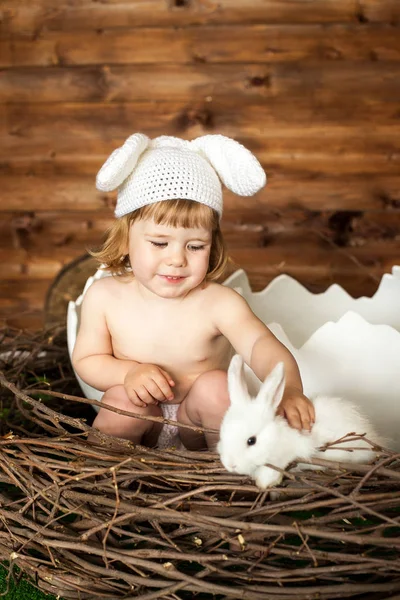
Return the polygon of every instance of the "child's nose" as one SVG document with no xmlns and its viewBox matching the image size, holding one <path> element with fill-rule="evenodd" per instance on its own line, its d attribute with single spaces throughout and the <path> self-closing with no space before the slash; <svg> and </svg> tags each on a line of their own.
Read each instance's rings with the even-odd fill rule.
<svg viewBox="0 0 400 600">
<path fill-rule="evenodd" d="M 173 250 L 172 250 L 168 258 L 169 259 L 168 261 L 171 266 L 180 267 L 180 266 L 184 266 L 185 262 L 185 254 L 183 250 L 179 249 L 175 249 Z"/>
</svg>

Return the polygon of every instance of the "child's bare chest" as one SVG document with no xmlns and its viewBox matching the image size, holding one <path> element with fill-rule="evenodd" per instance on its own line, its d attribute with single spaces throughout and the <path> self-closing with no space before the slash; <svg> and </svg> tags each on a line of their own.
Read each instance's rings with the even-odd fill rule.
<svg viewBox="0 0 400 600">
<path fill-rule="evenodd" d="M 200 304 L 192 303 L 187 306 L 176 304 L 170 307 L 166 306 L 157 310 L 149 309 L 135 310 L 133 306 L 128 306 L 122 302 L 118 311 L 114 311 L 114 316 L 109 324 L 115 357 L 157 364 L 161 366 L 170 363 L 189 365 L 208 360 L 212 354 L 220 351 L 218 340 L 219 336 L 205 308 Z"/>
</svg>

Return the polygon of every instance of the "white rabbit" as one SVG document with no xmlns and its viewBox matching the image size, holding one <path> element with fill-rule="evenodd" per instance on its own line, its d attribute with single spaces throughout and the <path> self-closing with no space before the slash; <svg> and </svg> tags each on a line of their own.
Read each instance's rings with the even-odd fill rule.
<svg viewBox="0 0 400 600">
<path fill-rule="evenodd" d="M 258 380 L 258 393 L 252 394 L 249 390 L 249 384 L 254 389 L 255 376 L 251 370 L 246 368 L 247 382 L 245 376 L 243 360 L 238 354 L 232 358 L 228 371 L 228 385 L 231 404 L 222 421 L 217 449 L 222 463 L 228 471 L 251 476 L 255 479 L 256 485 L 261 489 L 280 484 L 282 477 L 281 472 L 264 465 L 268 463 L 284 470 L 295 459 L 308 459 L 318 457 L 330 460 L 348 462 L 368 462 L 375 458 L 376 454 L 371 445 L 362 438 L 341 443 L 339 449 L 317 450 L 325 445 L 336 441 L 351 433 L 365 434 L 365 438 L 378 445 L 382 445 L 382 440 L 374 430 L 372 426 L 353 403 L 337 398 L 319 396 L 313 400 L 316 418 L 311 432 L 300 431 L 290 427 L 285 418 L 276 415 L 276 410 L 282 398 L 285 385 L 284 364 L 279 362 L 262 384 Z M 358 449 L 352 451 L 346 450 L 346 446 Z"/>
</svg>

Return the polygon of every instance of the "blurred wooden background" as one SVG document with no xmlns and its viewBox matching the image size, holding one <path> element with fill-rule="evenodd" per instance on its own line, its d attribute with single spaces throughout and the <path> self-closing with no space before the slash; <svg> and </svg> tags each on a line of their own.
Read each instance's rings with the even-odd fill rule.
<svg viewBox="0 0 400 600">
<path fill-rule="evenodd" d="M 252 200 L 226 194 L 224 228 L 232 258 L 248 271 L 253 288 L 260 289 L 281 271 L 293 275 L 313 291 L 321 291 L 336 281 L 354 295 L 373 294 L 382 274 L 400 261 L 400 0 L 4 0 L 0 2 L 1 26 L 0 53 L 1 70 L 0 87 L 1 116 L 0 183 L 0 316 L 17 326 L 39 328 L 43 322 L 43 307 L 47 289 L 61 268 L 101 241 L 103 231 L 112 220 L 113 197 L 95 191 L 95 174 L 109 153 L 133 132 L 141 131 L 152 137 L 165 133 L 190 139 L 206 133 L 220 133 L 234 137 L 255 152 L 269 176 L 269 185 Z"/>
</svg>

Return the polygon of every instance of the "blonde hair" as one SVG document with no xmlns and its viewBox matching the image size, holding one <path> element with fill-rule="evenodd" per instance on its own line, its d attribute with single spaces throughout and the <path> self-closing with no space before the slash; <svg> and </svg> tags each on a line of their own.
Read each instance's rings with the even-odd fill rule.
<svg viewBox="0 0 400 600">
<path fill-rule="evenodd" d="M 229 261 L 219 222 L 219 216 L 217 212 L 202 203 L 190 200 L 175 199 L 177 200 L 165 200 L 145 206 L 115 220 L 107 232 L 105 242 L 99 251 L 93 251 L 89 253 L 102 264 L 104 269 L 109 271 L 114 275 L 126 275 L 131 273 L 129 257 L 125 252 L 128 245 L 130 227 L 134 221 L 142 219 L 151 219 L 157 224 L 163 224 L 174 227 L 194 228 L 201 227 L 212 230 L 212 240 L 210 253 L 209 268 L 205 279 L 210 281 L 218 279 L 224 272 Z"/>
</svg>

